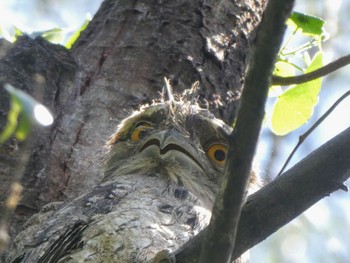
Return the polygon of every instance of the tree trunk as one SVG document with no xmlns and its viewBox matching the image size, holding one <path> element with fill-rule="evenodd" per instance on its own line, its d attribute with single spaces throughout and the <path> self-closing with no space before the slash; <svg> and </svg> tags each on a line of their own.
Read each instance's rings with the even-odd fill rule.
<svg viewBox="0 0 350 263">
<path fill-rule="evenodd" d="M 164 84 L 163 77 L 170 79 L 175 92 L 180 92 L 189 87 L 197 80 L 201 86 L 199 101 L 203 104 L 207 103 L 214 114 L 230 125 L 234 120 L 247 65 L 251 43 L 254 38 L 254 31 L 260 22 L 266 0 L 234 1 L 122 1 L 105 0 L 94 18 L 70 51 L 40 39 L 21 37 L 14 46 L 1 55 L 0 68 L 0 76 L 1 84 L 8 83 L 27 92 L 50 109 L 54 114 L 55 122 L 49 129 L 35 128 L 27 143 L 20 143 L 13 139 L 1 147 L 0 156 L 1 200 L 5 199 L 9 185 L 18 175 L 20 160 L 25 153 L 29 154 L 29 161 L 21 181 L 24 187 L 23 197 L 16 211 L 12 224 L 12 236 L 21 230 L 22 223 L 48 202 L 59 201 L 82 193 L 96 184 L 100 179 L 106 150 L 104 146 L 109 137 L 115 130 L 118 123 L 141 104 L 148 103 L 158 98 Z M 6 91 L 0 88 L 1 109 L 0 127 L 6 123 L 9 101 Z"/>
</svg>

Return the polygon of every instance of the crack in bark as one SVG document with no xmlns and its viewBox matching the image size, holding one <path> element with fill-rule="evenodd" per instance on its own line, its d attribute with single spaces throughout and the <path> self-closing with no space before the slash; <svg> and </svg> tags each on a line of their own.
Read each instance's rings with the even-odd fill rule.
<svg viewBox="0 0 350 263">
<path fill-rule="evenodd" d="M 63 174 L 64 174 L 63 178 L 65 178 L 64 186 L 66 186 L 59 192 L 63 193 L 63 190 L 69 185 L 69 181 L 71 177 L 69 172 L 67 171 L 70 169 L 68 164 L 71 160 L 71 158 L 75 149 L 75 145 L 77 145 L 79 141 L 83 128 L 85 124 L 85 121 L 83 121 L 79 127 L 78 128 L 78 129 L 75 140 L 71 146 L 70 149 L 70 151 L 67 156 L 63 164 Z"/>
<path fill-rule="evenodd" d="M 81 87 L 80 92 L 80 96 L 84 94 L 91 85 L 92 82 L 95 78 L 100 73 L 101 69 L 103 66 L 108 57 L 112 54 L 117 42 L 119 41 L 124 34 L 127 25 L 134 10 L 132 9 L 127 9 L 126 12 L 125 17 L 120 27 L 113 38 L 109 46 L 102 49 L 101 55 L 93 71 L 91 71 L 89 75 L 86 78 L 84 83 Z M 132 5 L 133 9 L 135 6 L 137 1 L 134 1 Z"/>
</svg>

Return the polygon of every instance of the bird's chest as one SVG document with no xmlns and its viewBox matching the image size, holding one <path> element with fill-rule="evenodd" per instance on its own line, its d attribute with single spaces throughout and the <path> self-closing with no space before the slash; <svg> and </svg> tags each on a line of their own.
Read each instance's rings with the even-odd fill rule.
<svg viewBox="0 0 350 263">
<path fill-rule="evenodd" d="M 184 188 L 166 180 L 161 180 L 157 175 L 144 177 L 142 181 L 137 180 L 130 184 L 130 178 L 124 181 L 121 177 L 108 194 L 104 193 L 103 198 L 87 198 L 89 203 L 85 204 L 92 207 L 104 205 L 106 210 L 102 213 L 98 213 L 91 216 L 89 225 L 84 231 L 82 240 L 84 244 L 83 249 L 77 250 L 68 257 L 68 262 L 145 262 L 150 259 L 158 252 L 164 249 L 174 251 L 205 227 L 209 223 L 210 213 L 207 209 L 203 207 L 201 201 L 195 196 Z"/>
</svg>

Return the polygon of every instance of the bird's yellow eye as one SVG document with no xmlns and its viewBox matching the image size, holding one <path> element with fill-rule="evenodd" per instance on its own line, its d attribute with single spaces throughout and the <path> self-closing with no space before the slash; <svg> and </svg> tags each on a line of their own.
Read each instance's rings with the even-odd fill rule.
<svg viewBox="0 0 350 263">
<path fill-rule="evenodd" d="M 136 142 L 145 137 L 147 133 L 152 127 L 149 123 L 143 123 L 139 125 L 134 129 L 134 130 L 131 135 L 131 140 L 134 142 Z"/>
<path fill-rule="evenodd" d="M 222 144 L 212 144 L 209 148 L 207 152 L 207 154 L 211 161 L 220 166 L 224 166 L 226 160 L 228 149 L 228 148 L 226 145 Z"/>
</svg>

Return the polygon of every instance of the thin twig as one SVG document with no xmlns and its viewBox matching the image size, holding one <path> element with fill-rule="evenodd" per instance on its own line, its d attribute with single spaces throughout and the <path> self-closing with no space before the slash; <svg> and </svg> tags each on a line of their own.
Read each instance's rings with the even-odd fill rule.
<svg viewBox="0 0 350 263">
<path fill-rule="evenodd" d="M 282 85 L 286 86 L 288 85 L 305 83 L 318 78 L 323 77 L 329 74 L 334 71 L 339 69 L 349 64 L 350 64 L 350 55 L 346 55 L 314 71 L 301 75 L 298 76 L 284 77 L 274 75 L 272 78 L 272 85 Z"/>
<path fill-rule="evenodd" d="M 321 116 L 305 133 L 300 136 L 299 135 L 299 140 L 297 144 L 287 159 L 285 163 L 280 171 L 277 176 L 280 176 L 284 171 L 287 166 L 295 153 L 300 146 L 311 133 L 326 119 L 329 115 L 341 102 L 343 100 L 348 96 L 350 95 L 350 90 L 349 90 L 338 99 L 326 112 L 326 113 Z"/>
</svg>

